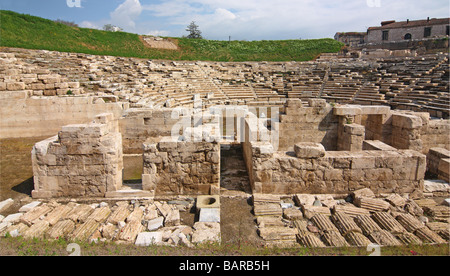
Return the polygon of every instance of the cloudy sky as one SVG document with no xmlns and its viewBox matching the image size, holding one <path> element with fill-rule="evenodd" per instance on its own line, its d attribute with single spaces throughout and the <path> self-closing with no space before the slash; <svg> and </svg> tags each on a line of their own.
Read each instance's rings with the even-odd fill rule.
<svg viewBox="0 0 450 276">
<path fill-rule="evenodd" d="M 364 31 L 371 26 L 378 26 L 381 21 L 390 20 L 404 21 L 408 19 L 413 20 L 417 19 L 450 17 L 449 0 L 293 0 L 132 0 L 1 0 L 0 9 L 4 9 L 38 16 L 50 19 L 61 19 L 74 22 L 84 27 L 101 29 L 105 24 L 112 24 L 134 33 L 178 37 L 189 34 L 185 31 L 187 25 L 192 21 L 196 22 L 202 32 L 204 38 L 218 40 L 228 40 L 229 35 L 234 40 L 267 40 L 333 37 L 336 32 L 345 31 Z"/>
</svg>

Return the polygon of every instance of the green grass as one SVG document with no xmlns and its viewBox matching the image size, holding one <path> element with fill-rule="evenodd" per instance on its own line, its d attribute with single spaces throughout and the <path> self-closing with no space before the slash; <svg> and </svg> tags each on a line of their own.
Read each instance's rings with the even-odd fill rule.
<svg viewBox="0 0 450 276">
<path fill-rule="evenodd" d="M 75 241 L 79 246 L 81 256 L 367 256 L 372 253 L 364 247 L 322 248 L 307 248 L 303 247 L 283 248 L 269 248 L 245 244 L 241 245 L 233 244 L 206 244 L 198 245 L 193 248 L 189 248 L 184 246 L 171 247 L 167 246 L 155 246 L 141 247 L 130 244 L 119 244 L 112 242 L 107 242 L 91 243 Z M 35 238 L 31 239 L 25 239 L 21 237 L 14 238 L 8 235 L 5 237 L 0 237 L 0 256 L 10 255 L 19 256 L 67 256 L 74 251 L 68 250 L 68 246 L 71 242 L 64 239 L 54 240 L 39 239 Z M 429 245 L 416 245 L 389 247 L 381 247 L 379 252 L 381 256 L 450 256 L 449 245 L 450 244 Z"/>
<path fill-rule="evenodd" d="M 89 54 L 144 58 L 150 59 L 189 60 L 222 61 L 305 61 L 314 59 L 321 53 L 328 53 L 337 52 L 342 48 L 343 44 L 330 38 L 306 40 L 249 41 L 218 41 L 201 39 L 169 38 L 179 46 L 178 50 L 151 49 L 143 44 L 137 34 L 121 32 L 109 32 L 92 29 L 71 27 L 49 20 L 29 15 L 21 14 L 10 11 L 0 10 L 0 46 L 33 49 L 40 49 L 67 52 L 85 53 Z"/>
</svg>

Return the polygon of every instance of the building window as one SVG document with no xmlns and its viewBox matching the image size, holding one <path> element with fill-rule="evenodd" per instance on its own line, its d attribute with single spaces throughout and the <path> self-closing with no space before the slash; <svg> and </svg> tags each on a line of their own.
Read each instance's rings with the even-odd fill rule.
<svg viewBox="0 0 450 276">
<path fill-rule="evenodd" d="M 382 39 L 383 41 L 387 41 L 389 38 L 389 31 L 383 31 L 382 34 Z"/>
<path fill-rule="evenodd" d="M 412 35 L 410 33 L 406 33 L 408 34 L 405 34 L 404 39 L 407 40 L 411 40 L 412 39 Z"/>
<path fill-rule="evenodd" d="M 450 34 L 450 26 L 446 26 L 446 35 L 449 36 Z"/>
<path fill-rule="evenodd" d="M 425 27 L 424 30 L 424 37 L 430 37 L 431 35 L 431 27 Z"/>
</svg>

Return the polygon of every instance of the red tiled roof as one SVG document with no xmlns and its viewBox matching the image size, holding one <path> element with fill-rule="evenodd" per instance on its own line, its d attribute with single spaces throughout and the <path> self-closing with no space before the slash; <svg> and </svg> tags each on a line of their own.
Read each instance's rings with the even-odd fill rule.
<svg viewBox="0 0 450 276">
<path fill-rule="evenodd" d="M 438 19 L 434 18 L 432 19 L 426 20 L 428 19 L 422 20 L 414 20 L 398 22 L 394 22 L 383 26 L 373 27 L 369 27 L 368 30 L 372 30 L 391 29 L 399 28 L 416 27 L 426 26 L 439 25 L 450 24 L 450 18 L 442 18 Z M 384 21 L 387 22 L 389 21 Z"/>
</svg>

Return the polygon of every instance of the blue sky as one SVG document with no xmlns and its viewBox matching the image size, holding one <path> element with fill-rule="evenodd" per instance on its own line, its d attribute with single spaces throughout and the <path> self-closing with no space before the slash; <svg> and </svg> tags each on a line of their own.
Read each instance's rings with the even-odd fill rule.
<svg viewBox="0 0 450 276">
<path fill-rule="evenodd" d="M 155 0 L 1 0 L 0 9 L 4 9 L 38 16 L 50 19 L 61 19 L 74 22 L 83 27 L 96 28 L 100 29 L 106 24 L 113 24 L 133 33 L 179 37 L 188 33 L 184 30 L 191 21 L 195 21 L 199 25 L 204 37 L 208 39 L 227 40 L 229 36 L 236 40 L 259 40 L 313 38 L 333 37 L 336 32 L 345 31 L 366 31 L 367 27 L 379 25 L 381 21 L 394 19 L 398 21 L 422 19 L 429 17 L 434 18 L 450 17 L 449 0 L 317 0 Z"/>
</svg>

